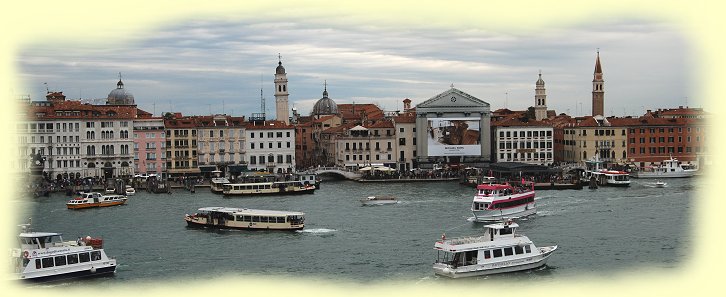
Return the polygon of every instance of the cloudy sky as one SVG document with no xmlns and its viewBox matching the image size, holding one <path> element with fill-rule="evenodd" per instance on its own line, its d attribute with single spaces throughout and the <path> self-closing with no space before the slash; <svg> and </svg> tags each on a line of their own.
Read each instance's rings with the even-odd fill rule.
<svg viewBox="0 0 726 297">
<path fill-rule="evenodd" d="M 686 39 L 678 27 L 666 22 L 631 17 L 569 23 L 565 25 L 544 25 L 522 30 L 481 26 L 377 26 L 373 23 L 329 21 L 307 15 L 272 19 L 265 16 L 221 19 L 199 17 L 177 19 L 130 36 L 111 36 L 91 42 L 69 39 L 28 43 L 17 52 L 16 64 L 23 87 L 14 92 L 31 95 L 33 100 L 43 100 L 47 87 L 52 91 L 63 91 L 69 99 L 104 99 L 116 86 L 120 71 L 126 89 L 133 94 L 139 107 L 157 115 L 170 110 L 195 115 L 222 113 L 247 116 L 260 111 L 260 88 L 265 99 L 268 114 L 274 116 L 274 73 L 280 54 L 287 72 L 290 104 L 304 114 L 308 114 L 316 100 L 322 97 L 324 80 L 331 98 L 338 103 L 375 103 L 385 110 L 400 110 L 404 98 L 420 103 L 447 89 L 452 84 L 457 88 L 491 104 L 492 108 L 524 109 L 533 105 L 535 83 L 540 70 L 546 85 L 548 108 L 573 115 L 590 114 L 593 73 L 597 49 L 599 49 L 605 82 L 605 115 L 641 115 L 645 109 L 670 108 L 681 105 L 698 106 L 702 104 L 691 94 L 692 70 L 689 66 L 691 54 Z"/>
</svg>

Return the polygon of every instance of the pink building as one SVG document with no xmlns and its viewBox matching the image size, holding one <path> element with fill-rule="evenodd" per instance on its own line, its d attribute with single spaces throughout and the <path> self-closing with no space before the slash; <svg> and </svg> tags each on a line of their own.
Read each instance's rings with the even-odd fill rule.
<svg viewBox="0 0 726 297">
<path fill-rule="evenodd" d="M 166 154 L 164 121 L 162 117 L 154 117 L 149 113 L 139 109 L 133 125 L 134 159 L 135 172 L 139 174 L 147 174 L 160 173 L 166 171 Z"/>
</svg>

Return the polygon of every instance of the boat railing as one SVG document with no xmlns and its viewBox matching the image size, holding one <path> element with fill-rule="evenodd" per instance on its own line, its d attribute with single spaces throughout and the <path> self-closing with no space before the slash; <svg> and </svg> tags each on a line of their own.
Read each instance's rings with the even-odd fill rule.
<svg viewBox="0 0 726 297">
<path fill-rule="evenodd" d="M 452 245 L 468 244 L 486 241 L 490 241 L 490 238 L 486 236 L 478 236 L 474 237 L 461 237 L 450 239 L 443 242 Z"/>
</svg>

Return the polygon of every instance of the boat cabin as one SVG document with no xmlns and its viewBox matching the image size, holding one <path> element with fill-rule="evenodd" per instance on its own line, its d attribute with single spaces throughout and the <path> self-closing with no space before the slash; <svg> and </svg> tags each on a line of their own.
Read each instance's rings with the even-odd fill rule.
<svg viewBox="0 0 726 297">
<path fill-rule="evenodd" d="M 533 253 L 534 248 L 529 240 L 515 232 L 518 226 L 515 222 L 507 221 L 508 222 L 486 225 L 484 235 L 473 237 L 463 237 L 450 239 L 446 239 L 442 235 L 442 240 L 436 242 L 434 247 L 438 252 L 436 263 L 442 263 L 450 265 L 454 267 L 481 264 L 487 261 L 505 259 L 507 257 Z M 525 240 L 515 240 L 515 238 L 525 238 Z"/>
</svg>

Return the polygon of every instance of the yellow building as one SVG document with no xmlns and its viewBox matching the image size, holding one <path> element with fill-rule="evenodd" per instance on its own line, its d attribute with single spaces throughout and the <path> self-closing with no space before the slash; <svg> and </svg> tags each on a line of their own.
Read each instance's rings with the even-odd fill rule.
<svg viewBox="0 0 726 297">
<path fill-rule="evenodd" d="M 626 164 L 628 162 L 627 149 L 627 127 L 612 124 L 608 119 L 601 116 L 579 118 L 577 123 L 564 129 L 563 155 L 566 162 L 571 162 L 580 163 L 593 158 L 597 155 L 600 160 L 610 163 Z"/>
</svg>

